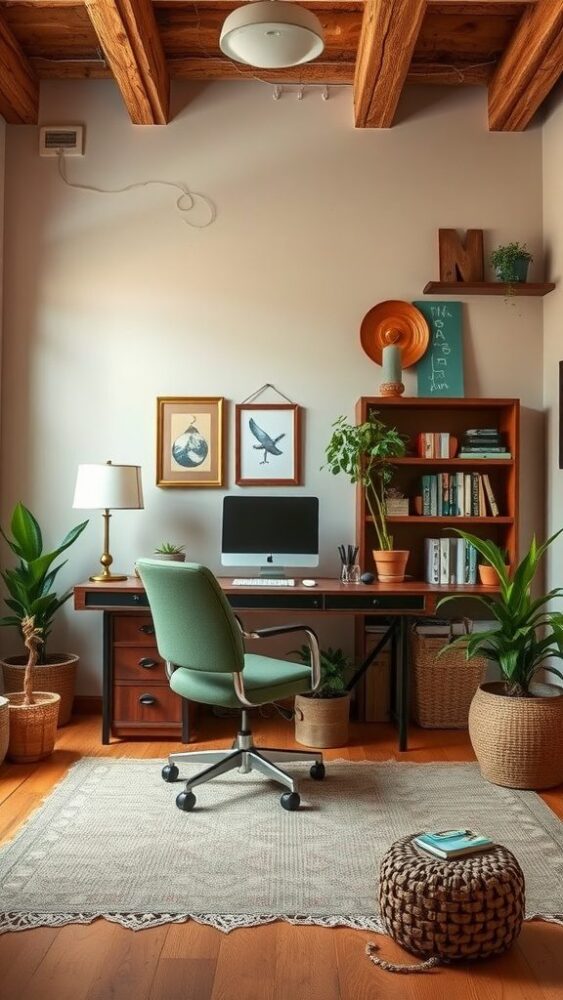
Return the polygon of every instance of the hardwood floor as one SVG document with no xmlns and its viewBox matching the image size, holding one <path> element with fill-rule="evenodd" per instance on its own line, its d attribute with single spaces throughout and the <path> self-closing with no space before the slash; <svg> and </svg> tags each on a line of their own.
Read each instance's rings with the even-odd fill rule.
<svg viewBox="0 0 563 1000">
<path fill-rule="evenodd" d="M 539 921 L 527 924 L 511 953 L 486 963 L 457 965 L 421 975 L 393 975 L 374 968 L 364 955 L 365 943 L 377 935 L 359 931 L 292 926 L 282 923 L 234 931 L 228 935 L 195 923 L 165 926 L 135 933 L 101 919 L 90 926 L 51 927 L 0 936 L 0 996 L 5 1000 L 224 1000 L 466 1000 L 555 1000 L 563 994 L 563 928 Z M 46 761 L 33 765 L 4 764 L 0 769 L 0 840 L 8 840 L 75 760 L 85 755 L 141 757 L 166 757 L 173 742 L 118 742 L 102 748 L 98 717 L 79 717 L 61 731 L 55 753 Z M 465 732 L 413 730 L 410 752 L 398 755 L 393 727 L 354 724 L 348 748 L 326 752 L 326 758 L 461 761 L 474 758 Z M 292 746 L 292 725 L 276 718 L 255 721 L 256 740 L 267 745 Z M 204 719 L 206 739 L 202 746 L 228 745 L 233 731 L 233 719 Z M 379 938 L 385 957 L 400 961 L 414 960 L 387 938 Z M 558 815 L 563 818 L 563 787 L 541 796 Z"/>
</svg>

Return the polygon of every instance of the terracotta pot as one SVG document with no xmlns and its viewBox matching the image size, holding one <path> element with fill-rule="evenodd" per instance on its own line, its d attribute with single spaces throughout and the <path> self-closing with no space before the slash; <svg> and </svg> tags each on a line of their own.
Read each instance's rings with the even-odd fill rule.
<svg viewBox="0 0 563 1000">
<path fill-rule="evenodd" d="M 295 738 L 298 743 L 310 747 L 319 748 L 340 747 L 345 746 L 348 740 L 349 724 L 350 693 L 330 698 L 320 698 L 307 695 L 296 695 L 295 700 Z"/>
<path fill-rule="evenodd" d="M 50 691 L 59 695 L 61 700 L 57 725 L 62 726 L 68 723 L 71 717 L 75 690 L 76 675 L 79 659 L 78 655 L 65 653 L 47 655 L 47 663 L 43 665 L 35 665 L 34 684 L 43 691 Z M 8 693 L 22 691 L 27 655 L 17 655 L 8 657 L 1 661 L 4 683 L 4 691 Z"/>
<path fill-rule="evenodd" d="M 9 737 L 9 703 L 6 697 L 0 696 L 0 765 L 4 760 L 7 752 Z"/>
<path fill-rule="evenodd" d="M 377 571 L 377 575 L 380 582 L 385 583 L 394 583 L 403 581 L 410 552 L 407 550 L 373 550 L 373 556 Z"/>
<path fill-rule="evenodd" d="M 489 682 L 480 686 L 471 703 L 469 714 L 469 734 L 483 777 L 500 786 L 524 789 L 542 789 L 556 786 L 563 781 L 563 689 L 549 684 L 534 685 L 535 697 L 510 697 L 505 694 L 505 684 L 500 682 Z"/>
<path fill-rule="evenodd" d="M 479 564 L 478 568 L 480 581 L 483 586 L 498 587 L 500 582 L 497 570 L 489 564 Z M 510 566 L 506 566 L 507 570 L 509 570 Z"/>
<path fill-rule="evenodd" d="M 24 692 L 19 692 L 8 694 L 10 726 L 7 757 L 18 764 L 38 761 L 50 755 L 55 745 L 60 698 L 59 694 L 34 691 L 35 705 L 23 705 Z"/>
</svg>

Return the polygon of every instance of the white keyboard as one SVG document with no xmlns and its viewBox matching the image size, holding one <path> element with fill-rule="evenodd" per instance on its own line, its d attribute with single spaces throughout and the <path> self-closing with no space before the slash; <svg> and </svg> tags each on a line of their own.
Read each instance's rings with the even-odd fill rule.
<svg viewBox="0 0 563 1000">
<path fill-rule="evenodd" d="M 237 586 L 260 587 L 291 587 L 295 586 L 295 579 L 287 578 L 236 578 L 232 580 L 232 585 Z"/>
</svg>

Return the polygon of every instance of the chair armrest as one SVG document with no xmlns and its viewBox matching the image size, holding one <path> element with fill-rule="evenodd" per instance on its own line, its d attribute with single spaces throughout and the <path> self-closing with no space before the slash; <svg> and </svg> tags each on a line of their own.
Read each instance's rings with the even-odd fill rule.
<svg viewBox="0 0 563 1000">
<path fill-rule="evenodd" d="M 243 632 L 243 637 L 251 639 L 260 639 L 297 632 L 302 632 L 306 634 L 311 656 L 311 691 L 316 691 L 320 684 L 321 678 L 320 653 L 318 638 L 314 630 L 307 626 L 300 624 L 276 626 L 256 630 L 249 633 Z M 237 695 L 242 702 L 245 698 L 244 683 L 241 675 L 234 675 L 237 680 L 235 684 Z"/>
</svg>

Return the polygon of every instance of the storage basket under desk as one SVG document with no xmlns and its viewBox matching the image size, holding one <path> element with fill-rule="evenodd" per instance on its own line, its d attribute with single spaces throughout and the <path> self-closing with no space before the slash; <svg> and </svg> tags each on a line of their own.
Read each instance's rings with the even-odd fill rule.
<svg viewBox="0 0 563 1000">
<path fill-rule="evenodd" d="M 438 655 L 443 647 L 450 642 L 442 635 L 420 635 L 415 624 L 410 631 L 410 644 L 412 679 L 412 692 L 411 711 L 414 722 L 424 728 L 448 728 L 467 729 L 469 707 L 474 695 L 485 676 L 487 662 L 485 657 L 479 656 L 466 660 L 464 647 L 457 647 Z"/>
</svg>

